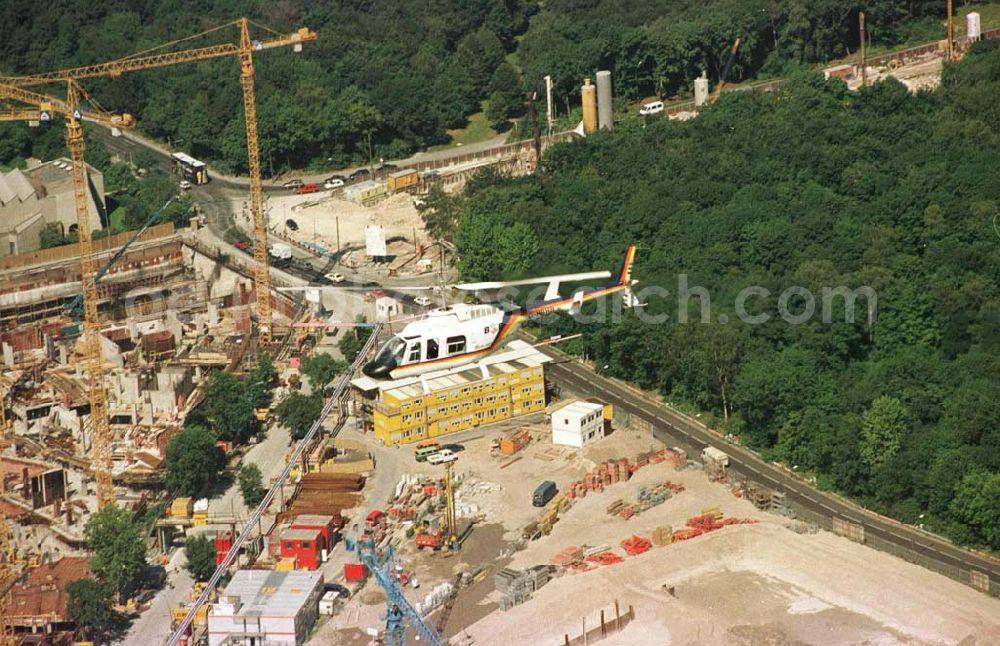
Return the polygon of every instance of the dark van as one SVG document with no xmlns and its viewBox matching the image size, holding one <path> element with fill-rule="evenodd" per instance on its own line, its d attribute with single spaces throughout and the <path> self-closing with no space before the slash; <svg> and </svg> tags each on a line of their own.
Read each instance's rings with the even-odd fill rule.
<svg viewBox="0 0 1000 646">
<path fill-rule="evenodd" d="M 551 481 L 545 481 L 538 486 L 534 492 L 533 497 L 533 505 L 536 507 L 543 507 L 554 497 L 557 492 L 557 488 L 555 483 Z"/>
</svg>

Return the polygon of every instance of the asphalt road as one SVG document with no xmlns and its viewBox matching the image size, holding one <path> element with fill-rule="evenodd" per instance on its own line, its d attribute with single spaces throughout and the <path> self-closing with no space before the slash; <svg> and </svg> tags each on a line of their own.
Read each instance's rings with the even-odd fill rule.
<svg viewBox="0 0 1000 646">
<path fill-rule="evenodd" d="M 619 382 L 598 375 L 574 360 L 553 362 L 547 367 L 551 378 L 577 392 L 595 396 L 652 425 L 654 435 L 669 446 L 679 439 L 699 452 L 709 445 L 726 452 L 730 457 L 730 467 L 754 481 L 778 491 L 784 491 L 789 502 L 826 517 L 838 517 L 864 526 L 866 541 L 878 539 L 913 552 L 922 558 L 937 562 L 946 567 L 936 570 L 969 584 L 969 570 L 988 574 L 995 590 L 1000 577 L 1000 561 L 968 551 L 927 533 L 866 511 L 862 508 L 833 495 L 817 490 L 746 449 L 726 442 L 722 437 L 689 419 L 645 397 Z M 905 559 L 924 565 L 916 559 Z"/>
</svg>

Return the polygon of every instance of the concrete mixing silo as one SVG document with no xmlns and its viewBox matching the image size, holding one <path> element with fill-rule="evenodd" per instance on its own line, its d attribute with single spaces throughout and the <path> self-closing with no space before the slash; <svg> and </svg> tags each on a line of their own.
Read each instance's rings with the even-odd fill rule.
<svg viewBox="0 0 1000 646">
<path fill-rule="evenodd" d="M 599 128 L 609 130 L 613 129 L 613 107 L 611 77 L 610 71 L 603 70 L 597 72 L 596 78 L 597 94 L 598 118 Z"/>
<path fill-rule="evenodd" d="M 590 134 L 596 131 L 598 126 L 597 117 L 597 108 L 596 87 L 590 84 L 590 78 L 586 78 L 581 89 L 582 99 L 583 118 L 584 134 Z"/>
<path fill-rule="evenodd" d="M 694 102 L 696 107 L 703 105 L 707 102 L 709 95 L 709 82 L 706 76 L 704 75 L 694 80 Z"/>
<path fill-rule="evenodd" d="M 972 12 L 966 15 L 966 35 L 969 41 L 972 42 L 980 40 L 981 36 L 981 25 L 980 14 L 976 12 Z"/>
</svg>

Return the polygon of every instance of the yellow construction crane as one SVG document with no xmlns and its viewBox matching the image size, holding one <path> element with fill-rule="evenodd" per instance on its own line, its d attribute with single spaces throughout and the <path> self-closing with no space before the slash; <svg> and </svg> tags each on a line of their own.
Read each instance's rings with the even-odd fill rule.
<svg viewBox="0 0 1000 646">
<path fill-rule="evenodd" d="M 456 550 L 459 546 L 459 541 L 457 533 L 457 521 L 455 505 L 452 470 L 453 462 L 448 462 L 445 466 L 445 489 L 446 493 L 445 510 L 445 530 L 444 545 L 451 550 Z"/>
<path fill-rule="evenodd" d="M 298 52 L 303 43 L 316 39 L 316 34 L 306 27 L 290 34 L 281 34 L 272 31 L 275 36 L 265 40 L 253 40 L 250 35 L 250 21 L 245 17 L 234 22 L 131 56 L 109 62 L 19 77 L 0 77 L 0 83 L 22 87 L 55 82 L 97 77 L 116 77 L 125 73 L 226 56 L 237 56 L 240 63 L 247 135 L 248 163 L 250 182 L 250 204 L 253 222 L 253 245 L 256 268 L 254 274 L 258 320 L 258 340 L 263 345 L 270 344 L 272 333 L 272 317 L 266 224 L 263 211 L 263 197 L 260 172 L 259 147 L 255 101 L 253 52 L 291 45 Z M 212 33 L 231 26 L 239 28 L 239 44 L 230 43 L 170 52 L 160 51 L 185 41 Z"/>
<path fill-rule="evenodd" d="M 256 268 L 254 274 L 258 315 L 258 339 L 263 346 L 271 343 L 272 323 L 266 223 L 264 219 L 254 89 L 253 52 L 290 45 L 298 52 L 303 42 L 316 40 L 316 34 L 307 28 L 261 41 L 250 39 L 249 19 L 244 18 L 193 37 L 197 37 L 234 25 L 239 27 L 240 35 L 239 44 L 226 44 L 169 52 L 159 51 L 183 41 L 177 41 L 116 61 L 25 76 L 0 78 L 0 98 L 31 104 L 42 114 L 44 105 L 66 108 L 67 144 L 71 157 L 83 287 L 85 359 L 92 430 L 92 458 L 97 486 L 98 509 L 114 503 L 111 467 L 110 432 L 100 346 L 100 323 L 97 310 L 96 270 L 87 209 L 87 192 L 83 133 L 80 121 L 84 116 L 80 109 L 81 90 L 76 82 L 81 78 L 116 77 L 124 73 L 225 56 L 237 55 L 240 61 L 247 134 L 254 249 Z M 51 98 L 28 91 L 25 87 L 65 81 L 68 87 L 66 100 L 53 102 Z M 9 111 L 8 116 L 24 116 L 25 111 Z M 130 125 L 125 123 L 107 125 Z"/>
<path fill-rule="evenodd" d="M 15 569 L 10 551 L 11 545 L 9 528 L 5 512 L 0 507 L 0 646 L 15 646 L 13 619 L 13 608 L 12 589 L 16 576 Z M 8 429 L 10 428 L 6 415 L 7 393 L 0 393 L 0 455 L 6 447 Z M 6 481 L 0 472 L 0 495 L 6 494 Z"/>
<path fill-rule="evenodd" d="M 67 130 L 67 142 L 72 162 L 72 172 L 84 301 L 84 360 L 89 396 L 92 440 L 91 461 L 97 485 L 98 509 L 114 503 L 109 422 L 100 343 L 100 322 L 97 310 L 96 276 L 97 268 L 94 256 L 87 196 L 88 192 L 81 120 L 86 119 L 114 127 L 130 127 L 135 123 L 130 115 L 111 115 L 101 111 L 84 111 L 80 106 L 81 95 L 86 95 L 74 80 L 67 80 L 67 98 L 63 100 L 17 87 L 0 84 L 0 100 L 15 101 L 31 105 L 28 109 L 13 109 L 1 114 L 0 118 L 27 118 L 31 121 L 49 121 L 55 112 L 65 115 Z"/>
</svg>

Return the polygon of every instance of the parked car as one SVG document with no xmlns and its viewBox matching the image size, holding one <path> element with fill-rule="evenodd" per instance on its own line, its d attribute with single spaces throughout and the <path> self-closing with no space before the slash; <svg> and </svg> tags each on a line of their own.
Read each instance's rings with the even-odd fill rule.
<svg viewBox="0 0 1000 646">
<path fill-rule="evenodd" d="M 182 190 L 189 190 L 192 186 L 192 184 L 187 180 L 182 180 L 179 184 L 179 188 Z"/>
<path fill-rule="evenodd" d="M 304 185 L 304 181 L 301 179 L 293 179 L 283 183 L 282 187 L 286 189 L 294 189 L 300 187 Z"/>
<path fill-rule="evenodd" d="M 648 116 L 662 113 L 664 110 L 664 104 L 660 101 L 655 101 L 642 105 L 639 111 L 639 116 Z"/>
<path fill-rule="evenodd" d="M 296 188 L 295 191 L 296 194 L 306 194 L 313 193 L 317 192 L 320 188 L 318 184 L 314 183 L 304 184 Z"/>
<path fill-rule="evenodd" d="M 556 484 L 552 481 L 545 481 L 536 488 L 533 494 L 532 501 L 533 506 L 538 507 L 543 507 L 554 497 L 557 492 Z"/>
<path fill-rule="evenodd" d="M 331 190 L 340 188 L 344 186 L 345 184 L 344 180 L 337 178 L 332 178 L 327 180 L 324 184 L 324 189 Z"/>
<path fill-rule="evenodd" d="M 345 276 L 341 273 L 329 273 L 324 276 L 332 283 L 341 283 L 345 281 Z"/>
<path fill-rule="evenodd" d="M 334 592 L 338 596 L 342 598 L 347 598 L 351 596 L 350 590 L 346 587 L 340 584 L 336 583 L 324 583 L 324 593 L 329 592 Z"/>
<path fill-rule="evenodd" d="M 369 170 L 365 168 L 360 168 L 352 172 L 349 176 L 350 181 L 358 181 L 363 180 L 369 178 L 371 174 Z"/>
<path fill-rule="evenodd" d="M 399 170 L 399 168 L 397 165 L 389 163 L 383 163 L 375 170 L 382 172 L 393 172 Z"/>
<path fill-rule="evenodd" d="M 414 297 L 414 302 L 418 305 L 422 307 L 428 307 L 432 302 L 430 298 L 425 296 L 420 296 L 415 298 Z"/>
<path fill-rule="evenodd" d="M 346 177 L 342 175 L 336 174 L 330 176 L 323 181 L 326 182 L 330 182 L 336 180 L 346 181 Z"/>
<path fill-rule="evenodd" d="M 431 464 L 443 464 L 457 460 L 457 455 L 452 451 L 448 449 L 443 449 L 427 457 L 427 462 Z"/>
<path fill-rule="evenodd" d="M 248 250 L 250 244 L 244 241 L 239 241 L 233 244 L 238 249 L 244 251 Z"/>
</svg>

